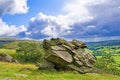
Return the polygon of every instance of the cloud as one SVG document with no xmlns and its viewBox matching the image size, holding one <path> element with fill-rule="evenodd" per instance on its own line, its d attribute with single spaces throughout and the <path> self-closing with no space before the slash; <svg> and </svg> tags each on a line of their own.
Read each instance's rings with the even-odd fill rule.
<svg viewBox="0 0 120 80">
<path fill-rule="evenodd" d="M 18 14 L 27 13 L 29 8 L 27 5 L 27 0 L 0 0 L 0 36 L 18 36 L 25 37 L 31 39 L 40 39 L 52 37 L 59 37 L 69 39 L 74 39 L 72 38 L 78 39 L 93 40 L 94 38 L 94 41 L 100 40 L 104 40 L 104 38 L 111 39 L 118 39 L 120 35 L 120 12 L 120 0 L 72 0 L 66 1 L 65 5 L 63 6 L 63 10 L 64 11 L 60 12 L 64 14 L 59 14 L 55 16 L 53 15 L 46 15 L 46 14 L 41 12 L 37 15 L 34 17 L 30 19 L 28 28 L 23 25 L 22 26 L 8 25 L 4 22 L 2 20 L 2 16 L 6 15 L 4 14 L 9 14 L 13 15 L 14 14 Z"/>
<path fill-rule="evenodd" d="M 20 33 L 26 31 L 26 29 L 24 25 L 18 26 L 18 27 L 14 25 L 9 25 L 4 22 L 3 23 L 2 16 L 5 14 L 9 14 L 13 15 L 14 14 L 18 14 L 27 13 L 28 9 L 27 4 L 27 0 L 0 0 L 0 36 L 4 37 L 15 36 L 16 36 Z"/>
<path fill-rule="evenodd" d="M 120 28 L 119 30 L 120 26 L 119 27 L 120 23 L 120 9 L 117 7 L 120 5 L 120 1 L 118 0 L 115 1 L 111 0 L 103 0 L 103 2 L 98 4 L 99 3 L 93 4 L 91 3 L 89 6 L 88 4 L 86 8 L 88 9 L 89 14 L 91 14 L 94 19 L 88 22 L 86 22 L 82 24 L 78 23 L 79 24 L 74 24 L 73 27 L 77 27 L 77 30 L 76 28 L 72 28 L 75 30 L 73 31 L 77 31 L 73 34 L 78 33 L 76 36 L 87 37 L 91 37 L 92 35 L 93 39 L 95 37 L 107 37 L 116 36 L 120 36 Z M 97 26 L 91 29 L 88 28 L 88 26 L 92 26 L 91 25 Z M 81 31 L 82 33 L 83 34 L 79 34 Z"/>
<path fill-rule="evenodd" d="M 26 29 L 24 25 L 17 27 L 14 25 L 9 26 L 4 22 L 2 22 L 1 18 L 0 21 L 0 26 L 3 26 L 1 27 L 0 28 L 0 36 L 4 36 L 2 37 L 7 36 L 15 36 L 21 32 L 24 31 L 26 31 Z"/>
<path fill-rule="evenodd" d="M 59 16 L 55 17 L 57 16 L 48 16 L 42 13 L 40 13 L 35 17 L 31 18 L 30 22 L 29 23 L 28 31 L 26 33 L 27 36 L 34 38 L 37 37 L 35 38 L 39 38 L 43 36 L 45 37 L 46 36 L 58 37 L 59 36 L 60 37 L 64 35 L 68 35 L 66 34 L 69 33 L 70 28 L 66 22 L 65 23 L 61 23 L 60 20 L 61 17 Z"/>
<path fill-rule="evenodd" d="M 18 13 L 19 14 L 23 13 L 27 13 L 28 9 L 27 4 L 27 0 L 0 0 L 0 16 L 2 16 L 2 15 L 7 13 L 10 14 L 14 14 Z"/>
<path fill-rule="evenodd" d="M 72 38 L 76 38 L 76 39 L 88 37 L 92 38 L 99 37 L 107 37 L 120 36 L 120 16 L 120 7 L 119 9 L 120 4 L 120 0 L 73 0 L 75 1 L 71 0 L 68 2 L 67 2 L 63 9 L 64 14 L 60 14 L 56 16 L 44 15 L 46 14 L 40 13 L 36 16 L 32 18 L 31 19 L 29 25 L 28 32 L 27 34 L 32 38 L 33 35 L 36 35 L 36 38 L 41 38 L 43 37 L 41 36 L 55 37 Z M 39 37 L 40 35 L 41 37 Z"/>
</svg>

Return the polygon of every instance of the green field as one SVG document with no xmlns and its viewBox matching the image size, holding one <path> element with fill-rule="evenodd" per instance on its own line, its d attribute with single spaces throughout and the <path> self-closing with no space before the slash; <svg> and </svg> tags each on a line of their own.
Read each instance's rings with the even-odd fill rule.
<svg viewBox="0 0 120 80">
<path fill-rule="evenodd" d="M 36 66 L 35 68 L 35 65 L 31 65 L 25 64 L 27 65 L 20 64 L 8 63 L 0 62 L 0 79 L 9 78 L 15 80 L 120 80 L 120 76 L 116 76 L 109 74 L 102 73 L 102 74 L 93 73 L 81 74 L 80 74 L 76 72 L 58 72 L 54 71 L 42 70 L 38 70 Z M 19 70 L 23 68 L 30 68 L 30 70 L 26 71 L 21 71 Z"/>
<path fill-rule="evenodd" d="M 120 80 L 120 76 L 117 76 L 105 73 L 94 73 L 80 74 L 76 72 L 59 72 L 55 71 L 43 70 L 38 70 L 36 66 L 32 64 L 18 64 L 10 63 L 0 62 L 0 79 L 9 78 L 15 80 Z M 0 49 L 1 54 L 2 53 L 6 53 L 11 54 L 11 55 L 16 54 L 15 50 L 4 49 Z M 118 64 L 120 61 L 120 56 L 115 56 L 115 58 Z M 29 68 L 30 70 L 23 71 L 19 71 L 23 68 Z"/>
<path fill-rule="evenodd" d="M 11 55 L 16 54 L 16 50 L 4 49 L 0 49 L 0 53 L 4 53 L 9 54 Z"/>
<path fill-rule="evenodd" d="M 20 62 L 21 64 L 9 63 L 4 62 L 0 62 L 0 80 L 4 80 L 8 78 L 8 79 L 15 80 L 120 80 L 120 76 L 113 75 L 103 71 L 102 73 L 102 71 L 94 73 L 78 74 L 80 73 L 69 71 L 70 72 L 64 71 L 58 71 L 42 70 L 38 70 L 38 69 L 35 65 L 35 63 L 31 63 L 31 64 L 23 62 L 25 63 L 23 65 L 22 62 Z M 93 47 L 95 48 L 94 50 L 98 52 L 115 52 L 114 58 L 116 62 L 116 64 L 120 65 L 120 58 L 119 54 L 120 48 L 119 46 L 110 46 L 112 47 L 104 46 L 106 47 L 102 46 L 103 47 L 98 46 L 100 47 Z M 17 55 L 15 48 L 16 50 L 16 44 L 18 44 L 18 42 L 14 42 L 9 44 L 4 45 L 4 48 L 0 49 L 0 53 L 4 53 L 9 54 L 14 57 L 16 56 L 16 53 Z M 45 55 L 45 53 L 42 47 L 43 46 L 39 46 L 40 48 L 41 54 Z M 20 70 L 24 68 L 28 68 L 30 70 L 24 70 L 22 71 Z M 87 49 L 88 52 L 92 53 L 95 51 L 91 50 L 93 51 Z M 99 58 L 102 56 L 97 56 L 97 58 Z M 38 43 L 39 45 L 39 42 Z"/>
</svg>

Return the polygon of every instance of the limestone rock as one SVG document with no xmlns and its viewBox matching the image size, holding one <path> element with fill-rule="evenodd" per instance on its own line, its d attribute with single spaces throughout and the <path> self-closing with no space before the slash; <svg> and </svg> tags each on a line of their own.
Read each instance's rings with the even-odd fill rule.
<svg viewBox="0 0 120 80">
<path fill-rule="evenodd" d="M 84 45 L 86 44 L 80 41 L 74 40 L 70 42 L 71 41 L 67 41 L 63 39 L 57 38 L 53 38 L 50 40 L 44 40 L 43 43 L 43 48 L 44 48 L 46 52 L 46 56 L 45 57 L 46 61 L 50 62 L 55 65 L 54 66 L 53 68 L 59 70 L 74 70 L 79 72 L 82 73 L 90 72 L 91 71 L 96 60 L 94 56 L 91 54 L 87 52 L 85 48 L 88 46 Z"/>
</svg>

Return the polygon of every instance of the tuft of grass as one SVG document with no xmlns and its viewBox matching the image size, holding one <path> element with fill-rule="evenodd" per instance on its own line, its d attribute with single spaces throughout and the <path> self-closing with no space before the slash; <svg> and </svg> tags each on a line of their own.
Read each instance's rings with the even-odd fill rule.
<svg viewBox="0 0 120 80">
<path fill-rule="evenodd" d="M 120 76 L 118 76 L 102 73 L 104 74 L 90 73 L 84 74 L 80 74 L 76 72 L 60 72 L 45 70 L 38 70 L 36 66 L 31 64 L 20 64 L 8 63 L 0 62 L 0 79 L 9 78 L 15 80 L 120 80 Z M 19 70 L 23 68 L 29 68 L 30 70 L 21 71 Z"/>
</svg>

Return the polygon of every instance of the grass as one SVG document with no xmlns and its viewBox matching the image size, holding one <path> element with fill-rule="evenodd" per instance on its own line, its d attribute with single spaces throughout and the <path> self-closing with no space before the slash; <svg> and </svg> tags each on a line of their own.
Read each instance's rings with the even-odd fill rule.
<svg viewBox="0 0 120 80">
<path fill-rule="evenodd" d="M 11 55 L 16 54 L 16 50 L 6 49 L 0 49 L 0 53 L 4 53 L 9 54 Z"/>
<path fill-rule="evenodd" d="M 22 64 L 18 64 L 10 63 L 0 62 L 0 80 L 5 78 L 9 78 L 15 80 L 120 80 L 120 76 L 117 76 L 105 73 L 94 73 L 80 74 L 76 72 L 59 72 L 55 71 L 43 70 L 38 70 L 36 66 L 33 64 L 26 64 L 28 63 Z M 16 51 L 15 50 L 5 49 L 0 49 L 0 53 L 6 53 L 12 55 L 16 54 Z M 116 61 L 117 61 L 117 65 L 119 63 L 120 65 L 120 56 L 114 56 Z M 19 71 L 23 68 L 30 68 L 30 70 L 24 71 Z M 44 53 L 44 51 L 41 52 Z"/>
<path fill-rule="evenodd" d="M 58 72 L 54 71 L 42 70 L 38 70 L 37 67 L 34 66 L 36 65 L 28 64 L 25 65 L 21 64 L 8 63 L 0 62 L 0 79 L 9 78 L 15 80 L 120 80 L 120 76 L 118 76 L 107 74 L 103 73 L 105 74 L 90 73 L 84 74 L 80 74 L 76 72 Z M 30 70 L 26 71 L 21 71 L 19 70 L 23 68 L 30 68 Z"/>
</svg>

